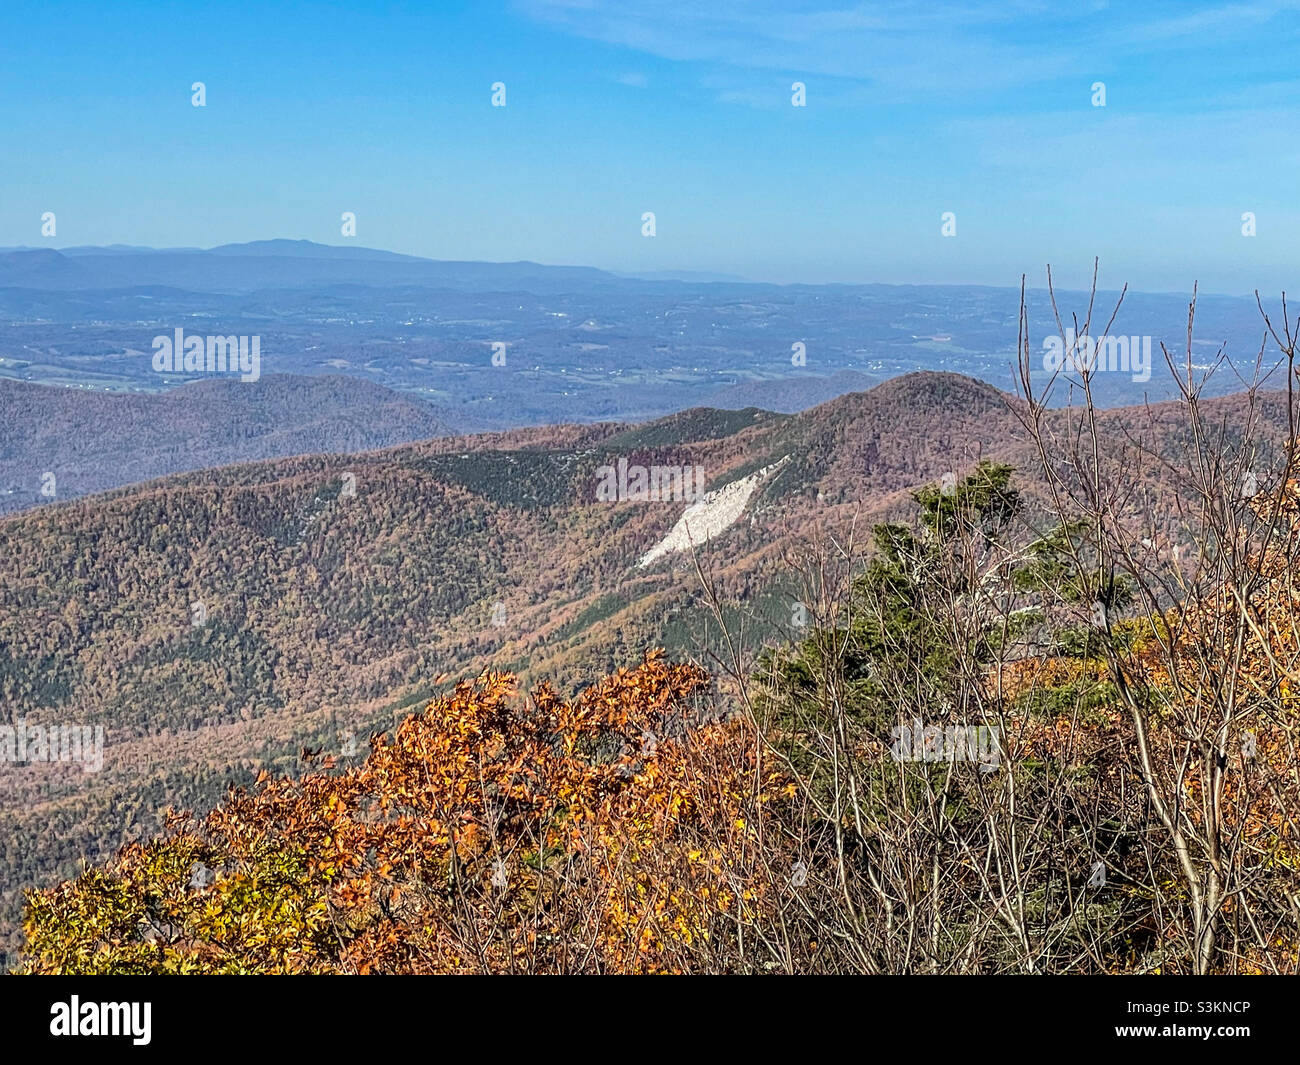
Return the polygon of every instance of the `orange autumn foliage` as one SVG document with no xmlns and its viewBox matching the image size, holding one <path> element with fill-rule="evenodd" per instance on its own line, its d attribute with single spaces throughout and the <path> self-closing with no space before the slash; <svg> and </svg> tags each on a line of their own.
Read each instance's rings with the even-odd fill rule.
<svg viewBox="0 0 1300 1065">
<path fill-rule="evenodd" d="M 758 810 L 780 782 L 760 780 L 740 722 L 698 720 L 695 706 L 709 679 L 698 667 L 667 664 L 653 651 L 637 669 L 619 671 L 567 702 L 545 685 L 520 701 L 511 676 L 492 672 L 458 686 L 403 723 L 391 738 L 376 737 L 365 763 L 342 772 L 327 764 L 296 779 L 262 779 L 251 789 L 237 791 L 200 823 L 179 816 L 163 839 L 125 847 L 111 862 L 29 899 L 27 972 L 265 972 L 370 973 L 683 971 L 697 945 L 727 939 L 762 906 L 762 889 L 744 865 Z"/>
</svg>

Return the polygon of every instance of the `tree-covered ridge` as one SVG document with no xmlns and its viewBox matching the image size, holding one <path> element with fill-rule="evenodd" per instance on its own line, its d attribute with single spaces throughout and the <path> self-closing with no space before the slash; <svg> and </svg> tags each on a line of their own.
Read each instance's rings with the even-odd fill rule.
<svg viewBox="0 0 1300 1065">
<path fill-rule="evenodd" d="M 768 653 L 729 696 L 697 666 L 670 665 L 656 652 L 566 701 L 545 684 L 521 702 L 508 675 L 486 674 L 432 701 L 349 769 L 326 765 L 238 790 L 206 818 L 177 817 L 160 836 L 29 899 L 25 972 L 788 972 L 1269 973 L 1300 967 L 1300 926 L 1292 904 L 1300 855 L 1294 688 L 1300 572 L 1293 541 L 1299 509 L 1294 485 L 1249 501 L 1285 539 L 1247 551 L 1254 604 L 1241 641 L 1224 640 L 1240 619 L 1229 592 L 1141 618 L 1135 592 L 1094 599 L 1122 582 L 1089 562 L 1099 547 L 1081 521 L 1043 532 L 1028 525 L 1010 467 L 984 462 L 964 477 L 918 489 L 911 521 L 876 524 L 872 555 L 851 578 L 846 606 L 800 640 Z M 976 727 L 993 741 L 954 750 L 930 741 Z M 1226 721 L 1205 705 L 1228 685 L 1240 689 Z M 1042 650 L 1023 654 L 1029 634 Z"/>
<path fill-rule="evenodd" d="M 860 567 L 911 616 L 911 643 L 886 655 L 895 692 L 931 692 L 924 709 L 979 710 L 978 684 L 991 672 L 1009 678 L 1095 666 L 1106 645 L 1091 620 L 1094 599 L 1108 607 L 1117 647 L 1133 646 L 1141 631 L 1122 615 L 1133 588 L 1083 556 L 1097 531 L 1077 514 L 1051 519 L 1052 482 L 1039 470 L 1015 400 L 951 375 L 922 375 L 789 418 L 748 418 L 733 436 L 713 436 L 720 423 L 707 414 L 680 419 L 684 435 L 670 447 L 617 439 L 618 426 L 565 426 L 422 444 L 356 456 L 317 456 L 204 471 L 0 521 L 0 696 L 11 720 L 104 724 L 107 740 L 103 773 L 58 766 L 1 766 L 0 902 L 14 949 L 22 887 L 68 878 L 129 842 L 151 837 L 168 805 L 210 810 L 230 784 L 248 784 L 263 770 L 296 774 L 301 748 L 322 748 L 352 765 L 360 736 L 387 730 L 462 677 L 495 668 L 570 694 L 658 646 L 711 664 L 732 707 L 738 675 L 727 650 L 881 628 L 870 618 L 833 616 L 788 568 L 816 537 L 886 527 Z M 785 455 L 789 460 L 723 537 L 696 552 L 719 601 L 704 593 L 689 552 L 640 571 L 634 563 L 672 527 L 685 505 L 603 504 L 591 498 L 597 467 L 612 460 L 701 464 L 714 486 Z M 1135 542 L 1188 540 L 1176 506 L 1183 484 L 1158 463 L 1105 454 L 1100 473 L 1106 483 L 1139 482 L 1119 511 Z M 1177 407 L 1098 414 L 1104 432 L 1143 441 L 1170 461 L 1186 450 L 1189 430 Z M 1024 710 L 1104 714 L 1116 682 L 1025 683 Z M 1238 434 L 1254 419 L 1260 447 L 1286 428 L 1285 407 L 1265 398 L 1202 404 L 1204 413 Z M 994 524 L 974 512 L 1013 465 L 1018 502 Z M 859 649 L 843 686 L 826 689 L 843 698 L 883 687 Z M 846 702 L 848 716 L 889 726 L 878 689 L 870 702 Z M 903 567 L 921 565 L 931 578 L 919 591 L 900 581 Z M 928 524 L 918 494 L 950 517 Z M 1181 600 L 1171 574 L 1159 611 Z M 1068 427 L 1069 412 L 1053 411 L 1046 423 Z M 828 664 L 836 641 L 816 650 Z"/>
</svg>

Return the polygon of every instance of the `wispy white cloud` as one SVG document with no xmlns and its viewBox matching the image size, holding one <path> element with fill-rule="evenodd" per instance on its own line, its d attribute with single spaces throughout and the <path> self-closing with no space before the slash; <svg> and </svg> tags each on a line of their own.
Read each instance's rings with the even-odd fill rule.
<svg viewBox="0 0 1300 1065">
<path fill-rule="evenodd" d="M 1269 23 L 1297 9 L 1297 0 L 1201 5 L 1158 3 L 1136 8 L 1092 0 L 1066 5 L 1028 0 L 937 0 L 923 4 L 910 0 L 852 4 L 793 0 L 518 0 L 518 8 L 527 16 L 572 34 L 669 60 L 860 80 L 874 85 L 890 99 L 996 92 L 1091 74 L 1097 67 L 1183 48 L 1189 40 L 1211 38 L 1218 47 L 1238 40 L 1245 48 Z M 750 94 L 739 89 L 730 94 L 742 101 Z"/>
<path fill-rule="evenodd" d="M 1133 39 L 1151 45 L 1183 38 L 1201 38 L 1205 35 L 1226 33 L 1234 35 L 1255 32 L 1261 26 L 1279 16 L 1294 12 L 1300 5 L 1290 0 L 1271 3 L 1235 3 L 1224 5 L 1214 5 L 1198 10 L 1188 10 L 1181 4 L 1179 13 L 1171 16 L 1151 19 L 1140 17 L 1133 28 Z"/>
<path fill-rule="evenodd" d="M 1008 42 L 996 30 L 1045 10 L 1039 3 L 895 3 L 841 6 L 714 0 L 707 4 L 674 0 L 521 0 L 519 7 L 527 15 L 576 35 L 667 59 L 867 80 L 897 91 L 934 92 L 1025 83 L 1058 76 L 1073 62 L 1069 51 Z M 1089 5 L 1084 3 L 1073 10 L 1081 16 Z"/>
</svg>

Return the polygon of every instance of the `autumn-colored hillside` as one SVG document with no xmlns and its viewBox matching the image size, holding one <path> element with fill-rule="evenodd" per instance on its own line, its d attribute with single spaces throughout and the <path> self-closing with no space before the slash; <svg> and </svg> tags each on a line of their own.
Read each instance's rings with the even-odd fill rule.
<svg viewBox="0 0 1300 1065">
<path fill-rule="evenodd" d="M 307 377 L 271 375 L 255 383 L 204 380 L 161 394 L 109 393 L 78 388 L 45 386 L 0 377 L 0 514 L 136 483 L 176 472 L 299 454 L 353 452 L 452 433 L 456 428 L 446 413 L 375 384 L 333 376 Z"/>
<path fill-rule="evenodd" d="M 0 521 L 0 698 L 11 721 L 103 725 L 106 752 L 102 771 L 86 774 L 77 766 L 0 766 L 0 864 L 9 947 L 14 948 L 21 889 L 68 877 L 127 842 L 156 835 L 168 805 L 209 810 L 231 783 L 248 784 L 262 771 L 297 773 L 301 748 L 320 748 L 354 767 L 369 733 L 386 731 L 462 677 L 497 668 L 572 694 L 659 645 L 715 666 L 724 705 L 733 708 L 737 685 L 710 655 L 797 637 L 816 607 L 788 566 L 809 541 L 912 513 L 912 491 L 995 458 L 1017 468 L 1031 518 L 1043 512 L 1051 497 L 1018 401 L 977 382 L 947 374 L 917 374 L 794 416 L 697 410 L 642 426 L 566 426 L 427 442 L 350 456 L 312 456 L 206 470 L 43 508 Z M 598 501 L 598 469 L 621 460 L 637 466 L 701 467 L 710 491 L 769 467 L 776 470 L 749 498 L 738 521 L 697 553 L 682 552 L 643 568 L 638 562 L 682 517 L 688 502 Z M 1155 463 L 1136 468 L 1118 453 L 1103 462 L 1137 473 L 1143 490 L 1124 500 L 1126 517 L 1171 541 L 1187 534 L 1174 504 L 1185 486 Z M 1106 430 L 1173 455 L 1185 448 L 1186 422 L 1172 406 L 1104 412 Z M 1261 450 L 1285 434 L 1285 396 L 1208 401 L 1203 408 L 1228 427 L 1254 425 Z M 1064 427 L 1070 414 L 1057 410 L 1047 422 Z M 700 582 L 710 581 L 719 611 Z M 41 849 L 24 844 L 41 832 Z"/>
</svg>

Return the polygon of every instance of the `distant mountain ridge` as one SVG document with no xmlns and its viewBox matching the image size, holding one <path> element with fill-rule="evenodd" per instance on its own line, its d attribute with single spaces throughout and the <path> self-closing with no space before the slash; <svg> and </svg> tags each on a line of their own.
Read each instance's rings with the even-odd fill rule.
<svg viewBox="0 0 1300 1065">
<path fill-rule="evenodd" d="M 271 375 L 254 384 L 230 380 L 201 380 L 158 394 L 120 394 L 36 385 L 0 377 L 0 514 L 51 501 L 40 493 L 45 475 L 53 474 L 54 499 L 63 500 L 187 470 L 308 453 L 356 452 L 448 434 L 458 431 L 443 411 L 375 384 L 337 376 L 308 377 Z"/>
<path fill-rule="evenodd" d="M 527 287 L 534 291 L 562 289 L 575 283 L 621 283 L 616 275 L 590 267 L 545 265 L 526 261 L 504 263 L 436 260 L 359 246 L 319 244 L 311 241 L 271 239 L 199 249 L 157 249 L 119 245 L 107 247 L 78 246 L 62 250 L 26 247 L 0 249 L 0 286 L 41 290 L 116 289 L 155 285 L 194 290 L 236 293 L 276 287 L 298 288 L 348 283 L 377 286 L 418 284 L 460 290 Z"/>
</svg>

